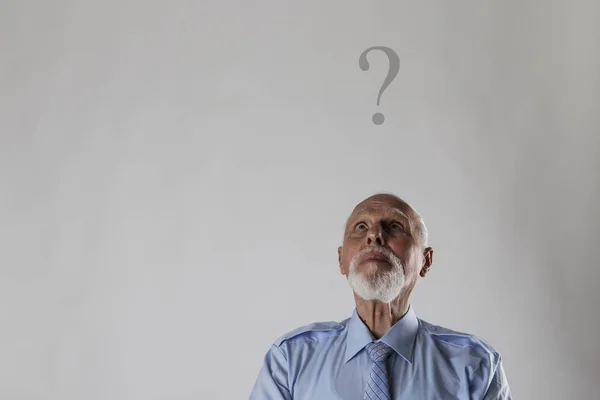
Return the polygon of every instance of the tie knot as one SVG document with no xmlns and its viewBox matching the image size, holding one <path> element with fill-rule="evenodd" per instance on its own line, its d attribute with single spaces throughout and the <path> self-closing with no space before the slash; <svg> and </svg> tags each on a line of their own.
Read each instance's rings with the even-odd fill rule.
<svg viewBox="0 0 600 400">
<path fill-rule="evenodd" d="M 383 361 L 391 354 L 392 348 L 382 342 L 372 342 L 367 344 L 366 348 L 368 353 L 372 360 L 376 362 Z"/>
</svg>

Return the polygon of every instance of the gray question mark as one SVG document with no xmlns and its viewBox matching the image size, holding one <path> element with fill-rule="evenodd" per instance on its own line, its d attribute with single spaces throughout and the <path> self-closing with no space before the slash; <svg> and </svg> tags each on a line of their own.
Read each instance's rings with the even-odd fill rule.
<svg viewBox="0 0 600 400">
<path fill-rule="evenodd" d="M 365 50 L 359 57 L 359 66 L 363 71 L 367 71 L 369 68 L 369 63 L 367 60 L 367 54 L 373 50 L 381 50 L 386 54 L 389 60 L 389 67 L 388 72 L 378 94 L 377 101 L 377 106 L 379 106 L 381 97 L 384 91 L 395 78 L 399 72 L 400 62 L 398 55 L 390 48 L 382 46 L 374 46 Z M 372 118 L 373 122 L 377 125 L 381 125 L 385 120 L 384 114 L 379 113 L 375 113 Z"/>
</svg>

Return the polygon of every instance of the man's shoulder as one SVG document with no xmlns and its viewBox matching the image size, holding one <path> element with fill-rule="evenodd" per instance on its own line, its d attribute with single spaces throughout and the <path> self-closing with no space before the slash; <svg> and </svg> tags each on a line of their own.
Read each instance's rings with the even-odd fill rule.
<svg viewBox="0 0 600 400">
<path fill-rule="evenodd" d="M 482 357 L 491 357 L 493 358 L 498 356 L 498 351 L 488 342 L 479 336 L 473 334 L 455 330 L 445 327 L 433 324 L 423 320 L 419 320 L 423 332 L 433 340 L 443 346 L 450 348 L 472 352 Z"/>
<path fill-rule="evenodd" d="M 303 341 L 312 341 L 317 340 L 335 335 L 339 335 L 347 326 L 348 319 L 339 322 L 335 321 L 329 321 L 315 322 L 298 327 L 280 336 L 274 343 L 276 346 L 280 346 L 285 343 L 293 343 Z"/>
</svg>

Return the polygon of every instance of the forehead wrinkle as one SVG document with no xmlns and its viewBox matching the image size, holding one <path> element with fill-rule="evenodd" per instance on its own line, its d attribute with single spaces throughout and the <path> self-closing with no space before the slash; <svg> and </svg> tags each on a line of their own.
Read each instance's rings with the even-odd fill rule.
<svg viewBox="0 0 600 400">
<path fill-rule="evenodd" d="M 375 213 L 379 211 L 379 209 L 374 207 L 363 207 L 356 210 L 350 217 L 350 219 L 366 214 Z M 403 212 L 403 211 L 396 207 L 386 207 L 383 213 L 387 215 L 394 214 L 400 215 L 410 221 L 410 219 L 407 214 Z"/>
</svg>

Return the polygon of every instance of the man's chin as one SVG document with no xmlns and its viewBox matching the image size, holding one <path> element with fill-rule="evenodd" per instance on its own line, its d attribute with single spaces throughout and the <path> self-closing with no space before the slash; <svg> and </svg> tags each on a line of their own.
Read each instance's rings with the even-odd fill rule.
<svg viewBox="0 0 600 400">
<path fill-rule="evenodd" d="M 381 271 L 381 269 L 376 268 L 368 272 L 364 271 L 357 271 L 351 276 L 349 276 L 350 285 L 356 295 L 363 299 L 370 301 L 374 300 L 388 303 L 399 296 L 402 291 L 403 281 L 392 285 L 389 282 L 385 283 L 381 281 L 381 273 L 386 271 Z M 381 287 L 382 283 L 386 288 Z"/>
<path fill-rule="evenodd" d="M 360 294 L 355 291 L 354 293 L 359 297 L 367 301 L 375 301 L 383 303 L 390 303 L 394 301 L 399 295 L 399 293 L 394 295 L 377 293 L 376 292 L 372 292 Z"/>
<path fill-rule="evenodd" d="M 357 273 L 361 274 L 361 276 L 365 278 L 374 277 L 387 272 L 391 271 L 393 267 L 391 264 L 384 262 L 367 262 L 360 265 L 358 269 Z"/>
</svg>

